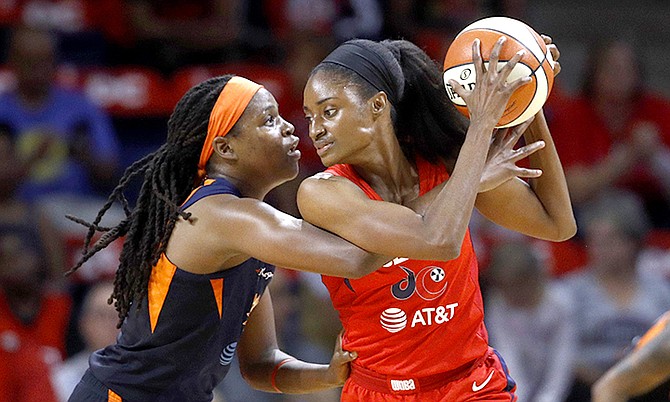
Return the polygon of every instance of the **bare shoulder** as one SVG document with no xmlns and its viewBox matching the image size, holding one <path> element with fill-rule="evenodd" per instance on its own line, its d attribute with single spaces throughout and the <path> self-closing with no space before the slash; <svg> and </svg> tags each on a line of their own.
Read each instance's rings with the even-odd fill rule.
<svg viewBox="0 0 670 402">
<path fill-rule="evenodd" d="M 364 195 L 360 188 L 347 178 L 335 175 L 328 172 L 320 172 L 302 181 L 297 194 L 298 202 L 303 201 L 325 199 L 330 199 L 335 196 L 344 197 L 355 195 Z"/>
</svg>

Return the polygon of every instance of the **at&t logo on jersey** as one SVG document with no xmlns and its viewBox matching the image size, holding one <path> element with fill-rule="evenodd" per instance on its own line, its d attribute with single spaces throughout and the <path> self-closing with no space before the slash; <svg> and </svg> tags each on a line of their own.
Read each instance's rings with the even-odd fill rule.
<svg viewBox="0 0 670 402">
<path fill-rule="evenodd" d="M 237 342 L 233 342 L 225 347 L 220 356 L 219 363 L 223 366 L 229 365 L 231 363 L 234 356 L 237 345 Z"/>
<path fill-rule="evenodd" d="M 428 307 L 417 310 L 413 313 L 410 327 L 413 328 L 418 325 L 425 326 L 439 325 L 447 322 L 453 319 L 458 303 L 451 303 L 443 306 L 433 307 Z M 408 323 L 408 316 L 404 310 L 397 308 L 388 308 L 381 313 L 380 320 L 381 326 L 390 333 L 396 333 L 406 328 Z"/>
<path fill-rule="evenodd" d="M 406 313 L 402 310 L 398 308 L 390 308 L 381 313 L 380 322 L 382 327 L 391 333 L 399 332 L 407 326 L 407 317 Z"/>
</svg>

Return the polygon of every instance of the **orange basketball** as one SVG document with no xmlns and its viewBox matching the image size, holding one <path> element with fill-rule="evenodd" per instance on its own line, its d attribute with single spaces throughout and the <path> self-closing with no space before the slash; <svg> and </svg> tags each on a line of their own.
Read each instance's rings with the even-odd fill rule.
<svg viewBox="0 0 670 402">
<path fill-rule="evenodd" d="M 513 93 L 497 126 L 499 128 L 517 125 L 525 121 L 534 115 L 541 109 L 548 97 L 553 85 L 554 75 L 552 68 L 554 61 L 541 36 L 525 23 L 509 17 L 488 17 L 470 24 L 459 33 L 451 44 L 445 57 L 443 78 L 449 97 L 459 111 L 469 117 L 467 107 L 464 101 L 447 82 L 451 78 L 470 90 L 474 87 L 476 76 L 472 56 L 472 43 L 478 37 L 480 41 L 482 57 L 486 67 L 494 45 L 501 36 L 505 36 L 506 40 L 502 47 L 498 65 L 500 70 L 519 50 L 525 49 L 525 53 L 507 78 L 507 83 L 528 75 L 533 80 Z"/>
</svg>

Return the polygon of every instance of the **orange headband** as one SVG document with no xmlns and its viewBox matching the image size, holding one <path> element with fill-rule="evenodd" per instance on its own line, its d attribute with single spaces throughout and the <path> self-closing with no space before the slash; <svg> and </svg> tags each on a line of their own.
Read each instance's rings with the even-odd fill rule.
<svg viewBox="0 0 670 402">
<path fill-rule="evenodd" d="M 255 94 L 262 86 L 243 77 L 235 76 L 230 79 L 221 92 L 214 106 L 210 115 L 207 134 L 201 153 L 198 165 L 198 176 L 200 180 L 206 176 L 206 165 L 213 152 L 213 148 L 212 144 L 215 137 L 225 136 L 231 130 L 242 114 Z"/>
</svg>

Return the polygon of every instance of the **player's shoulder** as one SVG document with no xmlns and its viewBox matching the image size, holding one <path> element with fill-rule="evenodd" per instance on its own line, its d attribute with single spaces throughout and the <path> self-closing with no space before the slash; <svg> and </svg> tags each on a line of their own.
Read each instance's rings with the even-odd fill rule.
<svg viewBox="0 0 670 402">
<path fill-rule="evenodd" d="M 324 171 L 309 177 L 303 180 L 298 189 L 298 198 L 309 199 L 327 199 L 340 198 L 347 195 L 352 191 L 359 191 L 358 187 L 350 178 L 341 176 L 328 171 Z"/>
</svg>

